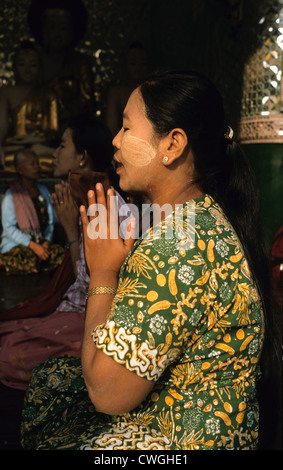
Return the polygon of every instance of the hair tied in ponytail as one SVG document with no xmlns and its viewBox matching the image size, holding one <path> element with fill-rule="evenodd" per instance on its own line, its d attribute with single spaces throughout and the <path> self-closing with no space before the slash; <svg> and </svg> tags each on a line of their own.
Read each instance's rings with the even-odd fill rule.
<svg viewBox="0 0 283 470">
<path fill-rule="evenodd" d="M 229 126 L 227 126 L 227 130 L 225 134 L 224 135 L 225 139 L 229 142 L 232 142 L 234 134 L 234 133 L 233 129 Z"/>
</svg>

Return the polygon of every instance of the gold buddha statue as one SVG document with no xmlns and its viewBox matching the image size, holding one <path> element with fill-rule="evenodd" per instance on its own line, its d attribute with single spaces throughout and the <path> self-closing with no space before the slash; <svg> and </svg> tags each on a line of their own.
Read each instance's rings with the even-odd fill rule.
<svg viewBox="0 0 283 470">
<path fill-rule="evenodd" d="M 0 90 L 0 147 L 1 161 L 3 166 L 13 160 L 14 153 L 21 148 L 29 147 L 33 145 L 37 145 L 37 155 L 42 155 L 51 156 L 56 145 L 58 134 L 58 101 L 55 92 L 45 86 L 42 86 L 39 81 L 40 65 L 40 57 L 33 42 L 27 41 L 23 41 L 14 53 L 13 66 L 15 85 L 4 86 Z"/>
</svg>

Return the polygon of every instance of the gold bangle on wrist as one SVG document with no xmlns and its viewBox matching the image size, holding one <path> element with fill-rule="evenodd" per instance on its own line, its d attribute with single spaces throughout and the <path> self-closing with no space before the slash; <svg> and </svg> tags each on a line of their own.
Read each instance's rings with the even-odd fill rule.
<svg viewBox="0 0 283 470">
<path fill-rule="evenodd" d="M 103 293 L 109 294 L 113 294 L 115 295 L 117 291 L 117 289 L 112 287 L 92 287 L 94 288 L 90 288 L 87 292 L 86 297 L 87 300 L 91 295 L 100 294 L 105 294 Z"/>
</svg>

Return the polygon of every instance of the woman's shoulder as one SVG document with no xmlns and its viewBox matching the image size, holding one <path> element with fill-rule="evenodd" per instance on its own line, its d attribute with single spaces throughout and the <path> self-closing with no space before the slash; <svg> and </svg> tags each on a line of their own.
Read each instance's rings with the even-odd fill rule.
<svg viewBox="0 0 283 470">
<path fill-rule="evenodd" d="M 137 250 L 146 252 L 153 257 L 156 250 L 164 257 L 168 256 L 173 260 L 181 255 L 185 260 L 188 256 L 201 255 L 206 259 L 211 250 L 211 246 L 221 249 L 224 243 L 227 254 L 232 250 L 241 249 L 237 236 L 233 228 L 219 204 L 210 196 L 207 194 L 182 204 L 177 205 L 162 222 L 153 223 L 153 226 L 144 232 L 136 245 Z"/>
<path fill-rule="evenodd" d="M 206 194 L 181 204 L 177 204 L 173 207 L 169 205 L 155 208 L 153 212 L 150 206 L 147 211 L 143 211 L 143 235 L 143 239 L 154 240 L 158 238 L 173 238 L 177 240 L 194 237 L 205 236 L 211 237 L 213 235 L 233 230 L 223 210 L 210 195 Z M 148 214 L 152 214 L 151 220 Z M 151 227 L 150 225 L 150 219 L 152 222 Z"/>
<path fill-rule="evenodd" d="M 4 217 L 8 216 L 13 213 L 14 213 L 14 206 L 12 193 L 10 188 L 6 189 L 1 200 L 1 213 L 2 217 Z"/>
<path fill-rule="evenodd" d="M 40 181 L 39 183 L 37 180 L 36 185 L 36 186 L 44 191 L 49 192 L 49 191 L 46 184 L 45 183 Z"/>
<path fill-rule="evenodd" d="M 43 196 L 46 198 L 50 199 L 50 192 L 48 188 L 45 184 L 40 182 L 36 182 L 36 185 L 38 189 L 42 195 Z"/>
<path fill-rule="evenodd" d="M 233 230 L 232 226 L 220 205 L 216 202 L 212 196 L 207 194 L 189 202 L 188 205 L 191 209 L 191 211 L 194 215 L 195 227 L 200 230 L 203 235 L 205 233 L 209 236 Z"/>
<path fill-rule="evenodd" d="M 12 193 L 10 188 L 6 188 L 3 195 L 2 201 L 4 200 L 11 199 L 12 197 Z"/>
</svg>

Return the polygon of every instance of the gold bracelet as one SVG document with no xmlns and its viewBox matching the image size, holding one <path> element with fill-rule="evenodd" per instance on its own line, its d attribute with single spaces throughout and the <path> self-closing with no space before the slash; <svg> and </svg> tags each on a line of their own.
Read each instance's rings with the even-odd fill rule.
<svg viewBox="0 0 283 470">
<path fill-rule="evenodd" d="M 109 294 L 113 294 L 115 295 L 117 291 L 117 289 L 112 287 L 92 287 L 94 288 L 90 288 L 87 292 L 86 297 L 87 300 L 91 295 L 97 294 L 101 294 L 105 293 Z"/>
</svg>

